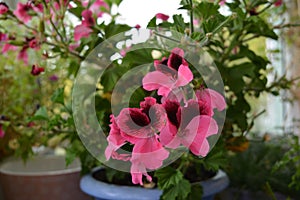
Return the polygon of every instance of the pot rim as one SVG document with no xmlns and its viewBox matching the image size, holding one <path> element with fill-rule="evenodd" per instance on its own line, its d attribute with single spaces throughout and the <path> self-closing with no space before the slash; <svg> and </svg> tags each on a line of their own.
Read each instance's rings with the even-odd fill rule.
<svg viewBox="0 0 300 200">
<path fill-rule="evenodd" d="M 36 176 L 34 177 L 43 176 L 51 176 L 65 174 L 76 173 L 81 171 L 80 161 L 76 159 L 68 166 L 63 167 L 62 163 L 66 164 L 65 163 L 65 156 L 55 155 L 38 155 L 33 157 L 33 159 L 27 161 L 28 167 L 27 169 L 26 164 L 27 163 L 24 163 L 22 159 L 20 159 L 12 157 L 5 160 L 1 163 L 0 164 L 0 174 L 6 175 L 17 176 Z M 31 168 L 36 164 L 41 166 L 39 169 L 39 166 L 34 166 L 35 169 Z M 44 161 L 47 161 L 51 163 L 51 165 L 46 165 L 48 164 Z M 58 165 L 53 165 L 55 161 L 60 163 L 56 164 Z M 18 167 L 14 169 L 15 168 L 12 167 L 16 165 L 18 165 Z"/>
<path fill-rule="evenodd" d="M 149 199 L 149 195 L 151 195 L 151 199 L 159 199 L 162 193 L 162 191 L 157 188 L 152 189 L 148 189 L 137 186 L 138 187 L 132 186 L 126 186 L 111 184 L 97 180 L 91 175 L 96 171 L 104 167 L 95 167 L 90 174 L 85 175 L 81 178 L 80 185 L 81 190 L 89 195 L 97 198 L 118 199 Z M 227 175 L 223 170 L 219 170 L 215 176 L 210 179 L 203 181 L 199 182 L 203 187 L 203 197 L 207 197 L 217 193 L 225 189 L 229 184 L 229 179 Z M 116 191 L 117 187 L 120 192 L 119 194 Z M 117 196 L 122 194 L 122 196 Z"/>
</svg>

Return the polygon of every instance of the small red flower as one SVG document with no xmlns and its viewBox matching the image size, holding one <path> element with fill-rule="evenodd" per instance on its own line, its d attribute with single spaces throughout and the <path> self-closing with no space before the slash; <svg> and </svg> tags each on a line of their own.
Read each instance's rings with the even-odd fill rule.
<svg viewBox="0 0 300 200">
<path fill-rule="evenodd" d="M 138 23 L 135 27 L 136 29 L 140 29 L 141 27 Z"/>
<path fill-rule="evenodd" d="M 0 2 L 0 15 L 4 14 L 8 12 L 9 8 L 6 3 L 2 2 Z"/>
<path fill-rule="evenodd" d="M 2 124 L 0 124 L 0 138 L 3 138 L 5 136 L 5 132 L 2 128 Z"/>
<path fill-rule="evenodd" d="M 278 1 L 274 2 L 274 6 L 277 7 L 281 6 L 283 4 L 283 0 L 276 0 Z"/>
<path fill-rule="evenodd" d="M 42 67 L 37 66 L 39 65 L 33 65 L 32 67 L 31 74 L 35 76 L 39 75 L 41 72 L 44 72 L 44 68 Z"/>
<path fill-rule="evenodd" d="M 29 122 L 27 125 L 27 127 L 34 127 L 35 125 L 35 123 L 33 122 Z"/>
<path fill-rule="evenodd" d="M 35 38 L 31 39 L 28 41 L 28 43 L 29 47 L 33 49 L 38 49 L 39 47 L 39 43 L 37 39 Z"/>
</svg>

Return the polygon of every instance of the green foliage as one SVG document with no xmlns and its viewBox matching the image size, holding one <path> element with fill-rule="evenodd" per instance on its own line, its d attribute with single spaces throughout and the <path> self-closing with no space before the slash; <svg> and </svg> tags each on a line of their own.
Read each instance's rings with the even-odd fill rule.
<svg viewBox="0 0 300 200">
<path fill-rule="evenodd" d="M 268 142 L 260 141 L 254 141 L 250 143 L 249 149 L 241 153 L 236 153 L 228 156 L 228 162 L 229 166 L 225 169 L 230 179 L 230 183 L 232 187 L 248 190 L 255 191 L 264 191 L 268 194 L 270 190 L 264 190 L 269 187 L 275 192 L 279 192 L 291 196 L 291 197 L 299 195 L 299 191 L 294 190 L 288 187 L 292 177 L 295 170 L 295 165 L 289 163 L 284 161 L 281 164 L 282 157 L 287 154 L 287 149 L 291 147 L 286 146 L 288 139 L 279 137 L 281 138 L 275 138 Z M 282 168 L 274 173 L 271 173 L 275 166 L 281 166 Z"/>
<path fill-rule="evenodd" d="M 300 191 L 300 164 L 299 166 L 300 158 L 300 150 L 299 137 L 295 136 L 289 142 L 289 144 L 288 151 L 283 155 L 282 159 L 277 161 L 274 166 L 272 170 L 272 171 L 274 174 L 278 173 L 278 171 L 283 169 L 291 165 L 295 167 L 295 173 L 293 173 L 291 177 L 291 181 L 288 186 L 291 188 L 293 188 L 298 191 Z"/>
<path fill-rule="evenodd" d="M 161 199 L 165 199 L 169 200 L 174 199 L 184 199 L 188 196 L 191 191 L 191 185 L 188 180 L 184 179 L 183 175 L 180 171 L 170 167 L 165 167 L 155 172 L 155 177 L 159 178 L 158 179 L 158 186 L 163 192 Z"/>
<path fill-rule="evenodd" d="M 66 150 L 66 160 L 69 165 L 75 158 L 79 157 L 82 164 L 82 172 L 86 173 L 98 163 L 85 148 L 76 132 L 70 98 L 72 90 L 72 84 L 82 63 L 98 44 L 118 34 L 126 32 L 126 41 L 115 41 L 107 45 L 108 51 L 103 54 L 109 54 L 112 50 L 117 53 L 123 49 L 127 41 L 131 39 L 130 30 L 138 30 L 128 25 L 115 22 L 120 13 L 112 14 L 110 10 L 100 8 L 112 16 L 109 22 L 99 22 L 95 19 L 95 25 L 85 28 L 92 31 L 88 37 L 83 37 L 78 41 L 74 40 L 74 24 L 70 23 L 69 14 L 82 22 L 82 11 L 87 9 L 78 1 L 70 1 L 76 5 L 71 8 L 63 7 L 60 10 L 62 14 L 58 16 L 50 12 L 51 7 L 45 6 L 43 15 L 36 13 L 31 24 L 20 23 L 11 12 L 1 17 L 0 32 L 9 33 L 12 38 L 8 43 L 21 47 L 26 44 L 28 38 L 41 38 L 39 50 L 29 49 L 35 52 L 29 55 L 32 60 L 41 64 L 46 68 L 46 72 L 36 77 L 30 75 L 30 66 L 24 70 L 14 66 L 18 66 L 12 57 L 8 59 L 0 59 L 1 77 L 1 92 L 4 97 L 4 102 L 9 108 L 4 107 L 3 113 L 11 118 L 8 124 L 15 127 L 26 126 L 27 119 L 37 123 L 38 134 L 32 128 L 30 132 L 21 128 L 22 135 L 18 140 L 16 151 L 17 155 L 27 158 L 33 154 L 32 147 L 36 145 L 63 146 Z M 218 1 L 203 1 L 182 0 L 180 9 L 186 10 L 190 16 L 190 22 L 186 22 L 182 15 L 176 14 L 171 17 L 169 21 L 159 23 L 155 16 L 149 21 L 147 26 L 159 30 L 163 27 L 173 33 L 172 37 L 162 36 L 166 41 L 170 41 L 176 46 L 186 45 L 185 41 L 193 47 L 199 47 L 211 55 L 221 75 L 226 89 L 227 115 L 220 141 L 208 155 L 204 158 L 184 154 L 174 165 L 155 171 L 158 186 L 163 192 L 162 199 L 201 199 L 202 189 L 199 184 L 190 183 L 185 173 L 192 167 L 196 168 L 193 176 L 201 176 L 208 170 L 216 171 L 227 163 L 225 159 L 226 146 L 229 140 L 236 137 L 245 138 L 254 123 L 250 117 L 252 108 L 247 97 L 259 98 L 263 92 L 279 96 L 281 89 L 287 89 L 292 86 L 294 80 L 289 80 L 284 76 L 275 78 L 274 82 L 268 83 L 267 73 L 269 60 L 252 49 L 249 43 L 257 38 L 268 38 L 277 40 L 278 36 L 274 30 L 274 26 L 264 17 L 272 2 L 265 0 L 251 0 L 227 2 L 231 15 L 227 17 L 220 13 Z M 263 144 L 252 144 L 249 150 L 243 153 L 235 155 L 229 158 L 230 167 L 227 171 L 231 177 L 234 185 L 251 185 L 254 190 L 260 189 L 266 182 L 270 183 L 269 188 L 278 188 L 287 189 L 284 185 L 289 174 L 285 171 L 275 176 L 270 173 L 273 163 L 278 160 L 281 153 L 281 147 Z M 144 48 L 135 48 L 134 44 L 132 49 L 110 64 L 106 69 L 101 69 L 103 73 L 97 87 L 91 87 L 91 83 L 87 82 L 81 85 L 80 89 L 95 97 L 95 107 L 98 120 L 105 133 L 108 135 L 111 110 L 111 96 L 116 84 L 126 72 L 140 65 L 149 65 L 149 70 L 153 65 L 152 49 Z M 124 83 L 122 93 L 126 96 L 130 95 L 130 106 L 137 107 L 142 99 L 153 94 L 146 91 L 141 88 L 133 88 Z M 278 170 L 283 166 L 290 166 L 289 159 L 292 158 L 293 163 L 299 163 L 299 146 L 293 146 L 293 150 L 289 151 L 278 165 Z M 46 74 L 58 72 L 62 79 L 60 83 L 56 84 L 47 82 Z M 300 171 L 298 167 L 290 186 L 299 189 L 299 183 Z M 196 73 L 193 82 L 197 88 L 203 83 L 201 75 Z M 112 180 L 120 174 L 108 169 L 107 180 Z M 123 0 L 105 0 L 110 7 L 121 4 Z M 164 42 L 160 41 L 154 44 L 164 47 Z M 43 55 L 47 60 L 34 60 Z M 199 24 L 194 26 L 193 19 L 197 19 Z M 49 24 L 45 27 L 44 19 L 49 20 Z M 38 90 L 40 95 L 34 95 L 33 90 Z M 131 81 L 140 81 L 136 75 Z M 49 90 L 42 90 L 45 85 L 49 86 Z M 121 106 L 124 100 L 120 98 L 118 102 Z M 167 52 L 161 51 L 162 56 L 167 56 Z M 121 48 L 117 42 L 124 42 Z M 129 145 L 123 148 L 133 149 Z M 63 82 L 68 80 L 71 84 Z M 15 68 L 19 70 L 16 74 Z"/>
</svg>

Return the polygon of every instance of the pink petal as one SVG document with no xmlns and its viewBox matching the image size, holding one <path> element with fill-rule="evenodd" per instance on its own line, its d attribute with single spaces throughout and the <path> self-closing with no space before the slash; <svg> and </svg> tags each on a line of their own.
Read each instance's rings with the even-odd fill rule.
<svg viewBox="0 0 300 200">
<path fill-rule="evenodd" d="M 109 5 L 107 3 L 102 0 L 96 0 L 90 7 L 89 9 L 98 17 L 102 17 L 102 16 L 104 12 L 100 9 L 102 8 L 106 8 L 104 9 L 109 10 Z"/>
<path fill-rule="evenodd" d="M 166 126 L 162 129 L 159 136 L 159 141 L 160 139 L 161 144 L 169 148 L 175 149 L 176 148 L 180 145 L 181 142 L 179 137 L 175 137 L 177 133 L 178 130 L 177 129 L 172 123 L 168 122 Z"/>
<path fill-rule="evenodd" d="M 5 132 L 2 128 L 2 125 L 0 123 L 0 138 L 3 138 L 5 136 Z"/>
<path fill-rule="evenodd" d="M 9 9 L 6 3 L 4 2 L 0 2 L 0 15 L 7 13 Z"/>
<path fill-rule="evenodd" d="M 180 66 L 178 70 L 178 78 L 176 82 L 176 86 L 184 86 L 186 85 L 193 80 L 193 74 L 189 68 L 189 67 L 184 65 L 180 65 Z"/>
<path fill-rule="evenodd" d="M 22 61 L 26 64 L 28 64 L 28 59 L 27 48 L 24 48 L 23 46 L 23 48 L 19 53 L 17 58 L 20 60 L 24 60 Z"/>
<path fill-rule="evenodd" d="M 136 162 L 134 161 L 138 161 L 144 167 L 150 169 L 157 169 L 162 166 L 164 160 L 169 157 L 169 152 L 165 149 L 163 148 L 162 144 L 158 141 L 157 136 L 153 136 L 153 137 L 145 139 L 142 139 L 137 143 L 135 145 L 132 152 L 132 156 L 131 161 Z"/>
<path fill-rule="evenodd" d="M 175 48 L 171 51 L 171 55 L 169 57 L 167 64 L 167 66 L 178 71 L 179 67 L 182 65 L 186 66 L 187 67 L 188 67 L 188 63 L 185 61 L 184 56 L 184 51 L 182 49 L 175 47 L 177 48 Z"/>
<path fill-rule="evenodd" d="M 17 48 L 17 47 L 12 45 L 8 43 L 7 43 L 3 46 L 2 51 L 2 53 L 6 53 L 7 51 L 11 50 L 15 51 Z"/>
<path fill-rule="evenodd" d="M 224 110 L 226 107 L 226 103 L 224 98 L 221 94 L 214 90 L 210 89 L 206 89 L 202 90 L 198 90 L 196 91 L 196 95 L 199 100 L 202 100 L 208 102 L 212 107 L 212 109 L 216 108 L 220 111 Z"/>
<path fill-rule="evenodd" d="M 88 27 L 85 27 L 87 26 L 80 24 L 82 25 L 77 25 L 74 30 L 74 39 L 75 41 L 79 41 L 82 38 L 88 38 L 93 30 Z"/>
<path fill-rule="evenodd" d="M 131 166 L 131 170 L 129 171 L 131 171 L 132 181 L 133 184 L 138 184 L 143 185 L 142 177 L 143 175 L 146 176 L 147 180 L 150 182 L 152 181 L 152 177 L 148 175 L 145 167 L 138 162 L 137 161 L 133 161 Z"/>
<path fill-rule="evenodd" d="M 162 19 L 160 20 L 167 21 L 169 17 L 169 16 L 162 13 L 157 13 L 156 16 L 157 19 Z"/>
<path fill-rule="evenodd" d="M 208 116 L 202 115 L 204 116 L 198 116 L 194 118 L 193 119 L 189 124 L 186 129 L 186 131 L 190 134 L 186 134 L 187 136 L 182 142 L 184 146 L 189 147 L 192 153 L 198 156 L 200 155 L 203 156 L 208 152 L 206 147 L 208 147 L 204 145 L 202 148 L 203 143 L 206 139 L 206 138 L 210 136 L 218 133 L 218 126 L 215 120 L 212 118 Z M 195 130 L 197 130 L 196 135 L 194 135 Z"/>
<path fill-rule="evenodd" d="M 283 0 L 276 0 L 278 1 L 274 2 L 274 6 L 277 7 L 281 6 L 283 4 Z"/>
<path fill-rule="evenodd" d="M 44 10 L 43 5 L 40 3 L 36 5 L 33 7 L 33 10 L 36 12 L 40 12 L 41 14 Z"/>
<path fill-rule="evenodd" d="M 32 9 L 33 8 L 28 5 L 24 4 L 23 4 L 19 2 L 17 5 L 17 9 L 13 12 L 14 14 L 15 15 L 22 21 L 25 23 L 27 23 L 32 18 L 27 12 L 28 9 Z"/>
<path fill-rule="evenodd" d="M 126 141 L 125 138 L 123 138 L 120 132 L 120 130 L 115 121 L 115 119 L 113 115 L 109 116 L 111 117 L 110 122 L 111 122 L 110 126 L 110 130 L 109 135 L 107 138 L 108 142 L 108 145 L 105 151 L 105 155 L 107 160 L 112 156 L 113 152 L 114 152 L 118 149 L 125 144 Z"/>
<path fill-rule="evenodd" d="M 226 1 L 227 0 L 220 0 L 219 5 L 223 6 L 224 4 L 225 6 Z"/>
<path fill-rule="evenodd" d="M 81 12 L 83 13 L 81 14 L 84 19 L 82 22 L 82 25 L 89 27 L 93 26 L 95 23 L 95 18 L 94 20 L 92 11 L 89 10 L 85 10 Z"/>
<path fill-rule="evenodd" d="M 202 144 L 201 147 L 197 153 L 199 153 L 197 154 L 203 157 L 205 157 L 208 153 L 210 149 L 210 147 L 207 139 L 204 139 Z"/>
<path fill-rule="evenodd" d="M 155 90 L 160 89 L 160 95 L 167 96 L 168 92 L 170 91 L 174 84 L 174 80 L 169 76 L 163 73 L 158 71 L 153 71 L 155 72 L 150 72 L 144 76 L 143 81 L 142 79 L 143 88 L 146 90 L 151 91 Z M 163 88 L 161 89 L 159 88 Z"/>
<path fill-rule="evenodd" d="M 138 139 L 141 138 L 147 138 L 149 133 L 150 135 L 152 131 L 150 124 L 150 120 L 147 115 L 137 108 L 126 108 L 122 109 L 118 117 L 117 116 L 116 122 L 121 131 L 126 134 L 132 137 L 134 137 Z"/>
</svg>

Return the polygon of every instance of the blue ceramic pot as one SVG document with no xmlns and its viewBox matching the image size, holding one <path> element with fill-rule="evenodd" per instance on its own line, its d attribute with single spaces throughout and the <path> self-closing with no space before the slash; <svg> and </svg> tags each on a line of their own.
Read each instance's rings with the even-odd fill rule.
<svg viewBox="0 0 300 200">
<path fill-rule="evenodd" d="M 82 191 L 93 197 L 97 200 L 159 200 L 162 191 L 158 189 L 147 189 L 139 187 L 127 186 L 123 186 L 110 184 L 96 180 L 91 173 L 82 177 L 80 182 L 80 186 Z M 214 196 L 218 193 L 225 189 L 229 184 L 229 180 L 226 174 L 220 169 L 215 176 L 208 180 L 200 182 L 203 187 L 203 196 L 202 200 L 213 200 Z"/>
</svg>

